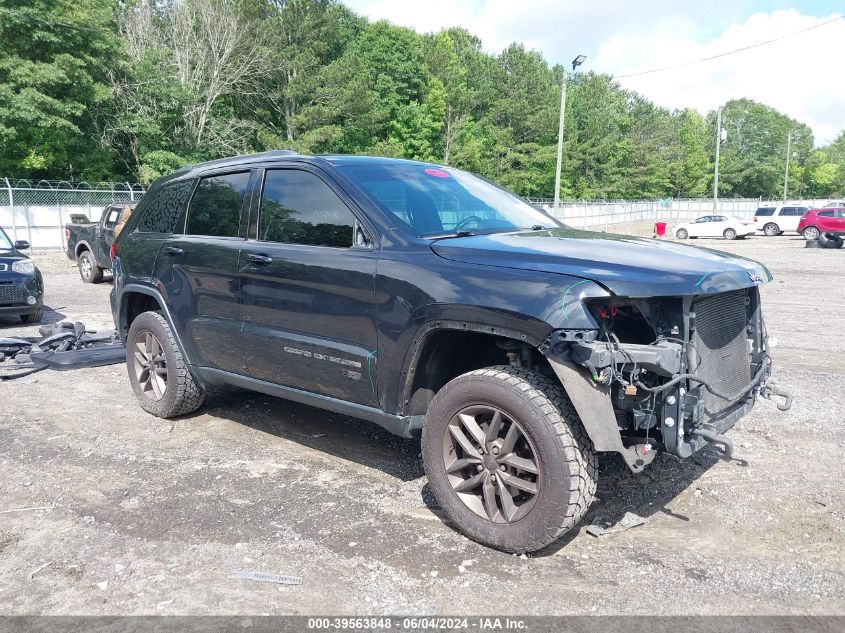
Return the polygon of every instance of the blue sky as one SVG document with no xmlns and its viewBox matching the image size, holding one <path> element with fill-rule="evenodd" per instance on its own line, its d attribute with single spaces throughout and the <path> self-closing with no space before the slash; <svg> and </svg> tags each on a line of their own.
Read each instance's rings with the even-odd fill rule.
<svg viewBox="0 0 845 633">
<path fill-rule="evenodd" d="M 676 0 L 605 0 L 600 2 L 549 0 L 345 0 L 345 5 L 372 19 L 384 19 L 425 32 L 461 25 L 482 39 L 485 50 L 494 54 L 515 40 L 543 53 L 550 62 L 568 64 L 579 52 L 589 57 L 583 69 L 622 75 L 698 59 L 798 31 L 845 13 L 845 1 L 731 0 L 680 1 Z M 619 80 L 624 87 L 637 91 L 659 104 L 670 108 L 691 107 L 705 113 L 731 98 L 749 97 L 770 105 L 811 126 L 818 144 L 831 141 L 845 126 L 845 19 L 765 46 L 717 60 L 653 74 Z"/>
</svg>

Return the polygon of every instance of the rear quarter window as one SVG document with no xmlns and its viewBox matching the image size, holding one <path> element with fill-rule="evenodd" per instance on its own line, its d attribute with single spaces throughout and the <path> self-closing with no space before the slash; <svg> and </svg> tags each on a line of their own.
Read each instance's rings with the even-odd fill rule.
<svg viewBox="0 0 845 633">
<path fill-rule="evenodd" d="M 773 216 L 775 209 L 774 207 L 766 207 L 764 208 L 758 208 L 756 212 L 755 211 L 755 216 Z"/>
<path fill-rule="evenodd" d="M 168 183 L 149 193 L 144 196 L 142 209 L 138 209 L 137 213 L 140 217 L 137 226 L 137 231 L 151 233 L 174 233 L 179 219 L 194 185 L 194 180 L 187 180 L 173 183 Z"/>
<path fill-rule="evenodd" d="M 834 211 L 832 210 L 826 210 L 818 212 L 817 216 L 824 217 L 834 217 Z"/>
</svg>

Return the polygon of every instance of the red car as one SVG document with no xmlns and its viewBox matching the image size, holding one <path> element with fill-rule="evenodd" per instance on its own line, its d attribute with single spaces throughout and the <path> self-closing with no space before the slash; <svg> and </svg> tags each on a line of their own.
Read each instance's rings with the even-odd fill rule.
<svg viewBox="0 0 845 633">
<path fill-rule="evenodd" d="M 820 233 L 832 233 L 840 235 L 845 235 L 845 207 L 841 208 L 831 208 L 811 209 L 801 218 L 797 229 L 799 233 L 809 240 L 817 239 Z"/>
</svg>

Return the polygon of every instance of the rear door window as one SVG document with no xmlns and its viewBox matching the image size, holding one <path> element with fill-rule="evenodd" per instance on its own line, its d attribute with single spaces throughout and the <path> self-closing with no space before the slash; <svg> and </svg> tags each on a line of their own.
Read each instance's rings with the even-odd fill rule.
<svg viewBox="0 0 845 633">
<path fill-rule="evenodd" d="M 137 212 L 139 216 L 137 230 L 141 232 L 172 234 L 176 229 L 178 220 L 181 214 L 196 180 L 185 180 L 164 185 L 146 194 L 139 205 Z"/>
<path fill-rule="evenodd" d="M 809 210 L 805 207 L 784 207 L 782 211 L 781 210 L 781 215 L 786 216 L 802 216 Z"/>
<path fill-rule="evenodd" d="M 821 217 L 834 217 L 834 211 L 832 210 L 826 210 L 824 211 L 819 211 L 817 215 Z"/>
<path fill-rule="evenodd" d="M 189 235 L 197 235 L 227 237 L 238 237 L 244 201 L 249 190 L 250 171 L 211 176 L 201 179 L 191 200 L 186 223 L 185 233 Z"/>
</svg>

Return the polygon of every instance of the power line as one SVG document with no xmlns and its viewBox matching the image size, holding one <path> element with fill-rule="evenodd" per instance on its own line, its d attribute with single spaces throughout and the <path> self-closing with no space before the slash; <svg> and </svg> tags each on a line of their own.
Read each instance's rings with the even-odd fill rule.
<svg viewBox="0 0 845 633">
<path fill-rule="evenodd" d="M 783 40 L 796 35 L 816 29 L 839 20 L 845 19 L 845 14 L 825 21 L 803 29 L 771 39 L 707 57 L 664 67 L 621 75 L 617 75 L 613 78 L 619 79 L 645 75 L 683 67 L 708 61 L 727 56 Z"/>
</svg>

